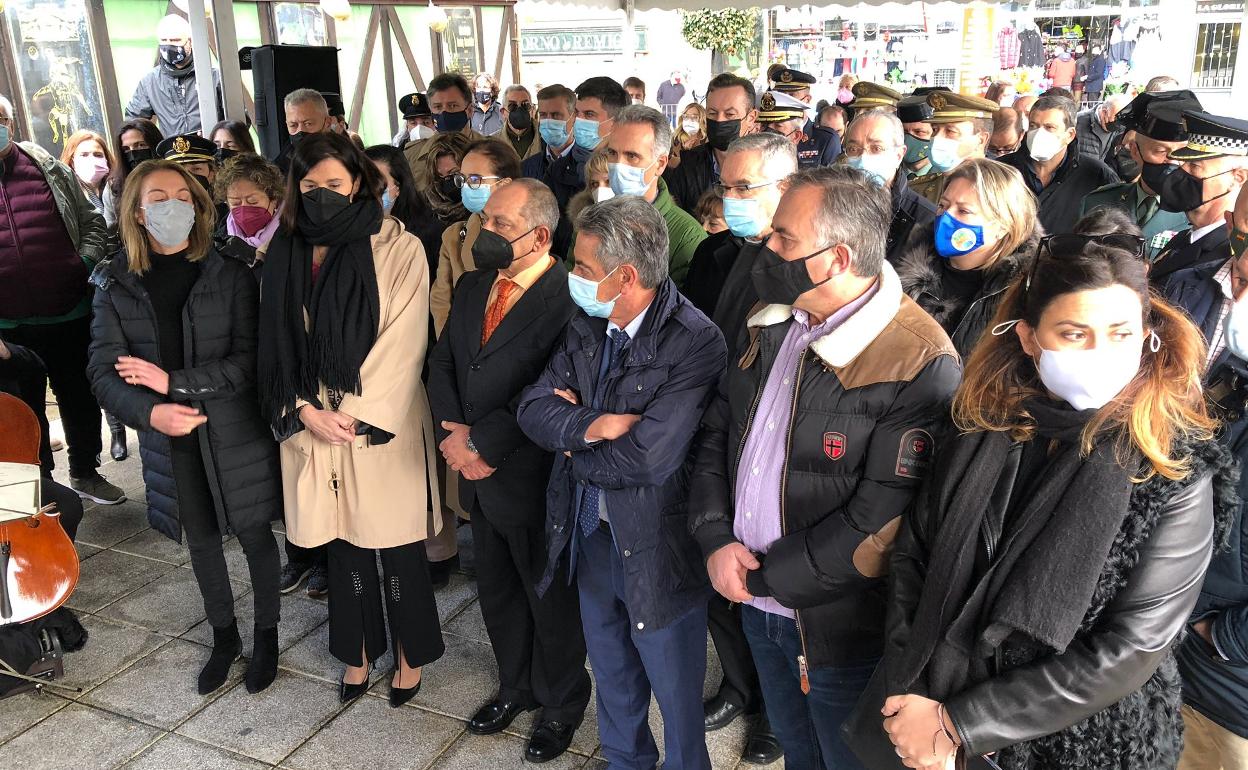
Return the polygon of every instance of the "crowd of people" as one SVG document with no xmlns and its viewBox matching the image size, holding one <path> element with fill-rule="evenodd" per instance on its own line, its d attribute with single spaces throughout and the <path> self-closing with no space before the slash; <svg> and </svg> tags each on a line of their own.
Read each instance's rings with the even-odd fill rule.
<svg viewBox="0 0 1248 770">
<path fill-rule="evenodd" d="M 214 641 L 196 682 L 203 694 L 220 688 L 243 651 L 221 539 L 238 536 L 253 586 L 255 641 L 246 663 L 246 691 L 261 692 L 276 678 L 281 593 L 328 596 L 329 650 L 342 663 L 341 700 L 363 695 L 374 663 L 391 651 L 390 705 L 409 703 L 444 649 L 435 598 L 457 564 L 456 527 L 471 526 L 479 600 L 501 682 L 467 725 L 478 736 L 504 731 L 521 712 L 541 710 L 523 756 L 544 763 L 566 751 L 594 694 L 602 752 L 611 768 L 654 768 L 661 756 L 647 721 L 652 694 L 662 715 L 664 767 L 710 768 L 704 733 L 750 719 L 744 761 L 793 768 L 1244 769 L 1248 761 L 1248 581 L 1238 464 L 1248 453 L 1248 121 L 1207 113 L 1193 94 L 1167 82 L 1083 114 L 1061 89 L 1009 105 L 937 88 L 906 95 L 858 82 L 847 105 L 812 106 L 807 74 L 776 66 L 767 91 L 729 72 L 711 78 L 703 101 L 664 113 L 644 105 L 645 83 L 598 76 L 537 90 L 444 72 L 396 105 L 407 126 L 390 144 L 363 148 L 334 96 L 300 88 L 284 98 L 289 145 L 273 163 L 256 153 L 246 124 L 227 121 L 196 132 L 188 100 L 167 117 L 150 83 L 115 136 L 75 133 L 59 161 L 18 135 L 11 102 L 0 105 L 0 387 L 26 399 L 42 420 L 45 494 L 62 502 L 71 531 L 83 515 L 76 496 L 115 505 L 125 494 L 98 473 L 103 409 L 119 460 L 135 430 L 152 528 L 187 545 Z M 71 491 L 55 483 L 43 403 L 49 381 L 64 422 Z M 192 63 L 188 40 L 170 23 L 152 80 L 180 78 Z M 708 628 L 725 676 L 704 703 Z M 285 521 L 285 564 L 270 526 Z"/>
</svg>

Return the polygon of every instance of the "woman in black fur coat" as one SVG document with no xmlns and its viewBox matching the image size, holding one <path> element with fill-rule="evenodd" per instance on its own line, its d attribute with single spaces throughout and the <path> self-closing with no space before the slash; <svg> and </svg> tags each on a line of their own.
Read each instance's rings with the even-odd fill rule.
<svg viewBox="0 0 1248 770">
<path fill-rule="evenodd" d="M 974 348 L 953 406 L 958 432 L 940 449 L 936 467 L 899 536 L 894 559 L 894 585 L 882 674 L 888 697 L 872 705 L 906 768 L 985 767 L 984 754 L 1007 770 L 1173 770 L 1181 750 L 1180 691 L 1173 649 L 1197 597 L 1215 538 L 1225 530 L 1234 497 L 1229 459 L 1216 442 L 1199 387 L 1205 356 L 1201 334 L 1178 310 L 1150 297 L 1139 238 L 1066 236 L 1041 241 L 1035 269 L 1008 290 L 994 319 L 993 333 Z"/>
<path fill-rule="evenodd" d="M 914 227 L 893 261 L 904 291 L 942 326 L 964 359 L 978 341 L 1012 280 L 1024 269 L 1034 255 L 1042 230 L 1037 218 L 1036 202 L 1018 171 L 993 160 L 975 159 L 964 162 L 948 175 L 935 222 Z"/>
</svg>

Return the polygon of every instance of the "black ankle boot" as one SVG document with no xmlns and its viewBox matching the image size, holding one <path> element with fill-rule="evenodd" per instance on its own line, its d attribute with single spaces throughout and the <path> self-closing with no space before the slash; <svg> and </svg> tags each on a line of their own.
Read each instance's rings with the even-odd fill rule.
<svg viewBox="0 0 1248 770">
<path fill-rule="evenodd" d="M 224 684 L 228 676 L 231 665 L 240 658 L 242 646 L 236 620 L 230 626 L 222 628 L 213 627 L 213 648 L 209 658 L 198 677 L 198 691 L 200 695 L 206 695 L 214 691 Z"/>
<path fill-rule="evenodd" d="M 118 461 L 123 461 L 128 458 L 128 445 L 125 425 L 112 415 L 108 413 L 105 413 L 111 436 L 110 449 L 110 454 L 113 460 Z"/>
<path fill-rule="evenodd" d="M 252 656 L 248 664 L 245 676 L 245 685 L 248 692 L 254 694 L 266 689 L 276 678 L 279 653 L 278 644 L 278 633 L 276 627 L 264 629 L 256 627 L 254 635 L 254 646 Z"/>
</svg>

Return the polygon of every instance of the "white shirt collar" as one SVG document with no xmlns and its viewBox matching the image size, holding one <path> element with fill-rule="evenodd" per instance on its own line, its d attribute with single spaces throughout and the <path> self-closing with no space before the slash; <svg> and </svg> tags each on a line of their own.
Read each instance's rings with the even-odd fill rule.
<svg viewBox="0 0 1248 770">
<path fill-rule="evenodd" d="M 1199 228 L 1194 228 L 1191 233 L 1190 242 L 1195 243 L 1205 236 L 1218 229 L 1226 226 L 1225 221 L 1221 221 Z"/>
<path fill-rule="evenodd" d="M 627 334 L 630 340 L 635 339 L 644 321 L 652 304 L 648 305 L 623 329 Z M 613 322 L 609 321 L 607 329 L 608 338 L 612 330 L 618 330 L 620 327 Z"/>
<path fill-rule="evenodd" d="M 554 160 L 567 156 L 575 146 L 575 142 L 569 142 L 568 146 L 561 151 L 556 153 L 553 148 L 547 145 L 547 152 Z"/>
</svg>

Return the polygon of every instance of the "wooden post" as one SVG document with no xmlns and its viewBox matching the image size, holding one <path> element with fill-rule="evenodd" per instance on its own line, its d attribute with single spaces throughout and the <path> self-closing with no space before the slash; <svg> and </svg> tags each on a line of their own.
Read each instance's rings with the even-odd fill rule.
<svg viewBox="0 0 1248 770">
<path fill-rule="evenodd" d="M 114 61 L 104 13 L 103 0 L 88 0 L 88 28 L 98 70 L 101 100 L 104 106 L 105 134 L 109 136 L 115 135 L 123 120 L 120 96 L 118 92 Z M 21 100 L 18 92 L 10 91 L 16 102 Z"/>
<path fill-rule="evenodd" d="M 503 59 L 509 33 L 510 15 L 513 11 L 513 7 L 506 7 L 504 9 L 499 31 L 497 51 L 493 70 L 493 74 L 496 80 L 502 83 L 502 69 Z M 481 45 L 478 48 L 483 48 L 483 40 Z M 518 82 L 518 80 L 514 80 L 511 82 Z"/>
<path fill-rule="evenodd" d="M 418 90 L 425 91 L 426 87 L 423 76 L 417 64 L 405 32 L 396 11 L 393 7 L 387 6 L 385 11 L 389 19 L 389 26 L 410 74 Z"/>
<path fill-rule="evenodd" d="M 390 21 L 389 13 L 379 13 L 383 60 L 383 67 L 388 107 L 387 111 L 390 125 L 390 136 L 398 133 L 398 116 L 395 108 L 397 103 Z M 380 7 L 375 7 L 375 10 L 380 11 Z"/>
<path fill-rule="evenodd" d="M 379 6 L 374 5 L 371 11 L 367 30 L 360 61 L 359 70 L 352 97 L 351 108 L 349 114 L 349 123 L 354 126 L 358 126 L 370 68 L 373 50 L 380 24 L 381 10 Z"/>
<path fill-rule="evenodd" d="M 432 63 L 435 76 L 445 71 L 445 58 L 443 48 L 443 39 L 442 35 L 430 28 Z"/>
<path fill-rule="evenodd" d="M 478 65 L 477 72 L 485 72 L 485 66 L 484 39 L 483 32 L 483 17 L 480 5 L 473 6 L 473 12 L 475 28 L 475 39 Z"/>
<path fill-rule="evenodd" d="M 514 4 L 507 6 L 507 12 L 509 20 L 509 28 L 511 43 L 511 60 L 513 75 L 513 82 L 521 83 L 521 76 L 520 57 L 521 43 L 517 17 Z"/>
<path fill-rule="evenodd" d="M 273 3 L 268 0 L 260 0 L 257 4 L 257 8 L 259 19 L 261 41 L 263 45 L 273 45 L 277 44 L 279 39 L 273 7 Z"/>
<path fill-rule="evenodd" d="M 329 46 L 337 47 L 336 22 L 330 15 L 322 13 L 326 30 L 326 39 Z"/>
</svg>

